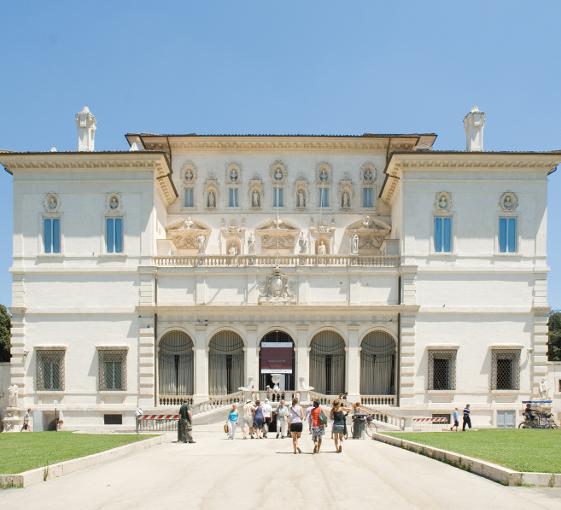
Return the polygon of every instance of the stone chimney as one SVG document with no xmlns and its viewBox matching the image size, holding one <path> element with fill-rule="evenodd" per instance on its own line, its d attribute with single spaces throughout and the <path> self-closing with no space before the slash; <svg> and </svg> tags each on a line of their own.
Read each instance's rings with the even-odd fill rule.
<svg viewBox="0 0 561 510">
<path fill-rule="evenodd" d="M 94 152 L 94 142 L 96 126 L 96 120 L 94 115 L 90 111 L 88 107 L 85 105 L 81 112 L 77 113 L 75 117 L 78 133 L 78 151 L 86 151 Z"/>
<path fill-rule="evenodd" d="M 464 125 L 466 136 L 466 151 L 484 151 L 483 140 L 483 132 L 485 124 L 485 113 L 480 111 L 477 106 L 474 106 L 470 112 L 464 117 Z"/>
</svg>

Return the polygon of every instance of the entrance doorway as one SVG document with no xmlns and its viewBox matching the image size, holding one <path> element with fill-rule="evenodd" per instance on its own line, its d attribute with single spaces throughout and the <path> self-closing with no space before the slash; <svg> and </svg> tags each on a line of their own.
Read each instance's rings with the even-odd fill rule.
<svg viewBox="0 0 561 510">
<path fill-rule="evenodd" d="M 295 390 L 295 369 L 294 342 L 291 336 L 284 332 L 276 330 L 266 334 L 261 340 L 260 345 L 259 390 L 266 390 L 267 386 L 274 388 L 273 374 L 280 374 L 280 379 L 278 385 L 280 391 L 291 390 Z"/>
</svg>

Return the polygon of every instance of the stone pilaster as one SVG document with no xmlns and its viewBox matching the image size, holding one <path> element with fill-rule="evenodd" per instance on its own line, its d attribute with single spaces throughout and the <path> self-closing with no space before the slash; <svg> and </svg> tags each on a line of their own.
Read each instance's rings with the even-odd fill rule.
<svg viewBox="0 0 561 510">
<path fill-rule="evenodd" d="M 359 324 L 352 323 L 347 325 L 347 332 L 346 373 L 346 389 L 349 401 L 358 401 L 360 398 L 360 365 Z"/>
<path fill-rule="evenodd" d="M 296 369 L 295 388 L 298 391 L 302 392 L 303 388 L 307 388 L 309 385 L 309 356 L 308 335 L 309 326 L 305 323 L 300 323 L 296 325 L 297 337 L 295 340 Z"/>
<path fill-rule="evenodd" d="M 10 372 L 11 385 L 17 385 L 19 389 L 18 393 L 23 403 L 23 407 L 31 402 L 26 401 L 31 395 L 33 388 L 26 388 L 25 384 L 26 362 L 30 353 L 30 349 L 25 344 L 25 282 L 23 273 L 12 273 L 12 306 L 10 309 L 12 315 L 11 320 L 11 349 Z"/>
<path fill-rule="evenodd" d="M 548 367 L 547 359 L 548 327 L 547 325 L 549 312 L 547 292 L 547 273 L 535 273 L 533 293 L 533 314 L 534 312 L 532 337 L 531 370 L 531 397 L 539 397 L 539 385 L 543 377 L 547 379 Z"/>
<path fill-rule="evenodd" d="M 416 315 L 404 313 L 401 316 L 401 351 L 399 367 L 400 377 L 400 405 L 413 404 L 415 389 L 415 365 L 416 361 L 415 350 L 415 323 Z"/>
<path fill-rule="evenodd" d="M 245 368 L 245 378 L 244 385 L 247 386 L 253 383 L 254 390 L 259 390 L 259 351 L 257 335 L 257 324 L 253 323 L 249 323 L 245 325 L 246 335 L 245 339 L 246 343 L 244 356 Z"/>
<path fill-rule="evenodd" d="M 533 349 L 531 356 L 531 397 L 539 397 L 539 385 L 542 378 L 547 378 L 548 373 L 547 352 L 548 348 L 547 344 L 548 340 L 548 328 L 547 324 L 548 320 L 545 310 L 539 311 L 535 310 L 534 314 L 533 323 L 532 347 Z"/>
<path fill-rule="evenodd" d="M 193 398 L 195 404 L 209 399 L 209 383 L 207 346 L 208 334 L 206 325 L 203 324 L 195 326 L 195 331 L 196 335 L 194 341 L 194 370 L 195 368 L 194 394 Z"/>
<path fill-rule="evenodd" d="M 150 407 L 155 404 L 156 390 L 155 384 L 156 378 L 155 351 L 155 340 L 153 324 L 151 320 L 146 320 L 139 328 L 138 360 L 138 405 L 141 407 Z"/>
<path fill-rule="evenodd" d="M 156 362 L 155 351 L 156 343 L 154 321 L 154 312 L 142 312 L 139 320 L 138 343 L 138 405 L 141 407 L 148 407 L 159 404 L 156 401 L 157 393 L 155 384 L 156 378 Z M 142 266 L 138 268 L 139 276 L 139 307 L 152 307 L 155 303 L 155 282 L 156 268 L 148 266 Z"/>
</svg>

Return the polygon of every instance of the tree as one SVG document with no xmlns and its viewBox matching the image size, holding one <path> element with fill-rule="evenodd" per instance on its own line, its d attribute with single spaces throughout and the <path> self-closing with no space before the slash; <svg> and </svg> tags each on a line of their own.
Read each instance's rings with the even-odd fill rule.
<svg viewBox="0 0 561 510">
<path fill-rule="evenodd" d="M 0 305 L 0 362 L 10 361 L 10 350 L 11 328 L 11 322 L 9 313 L 7 309 L 4 305 Z"/>
<path fill-rule="evenodd" d="M 557 311 L 550 314 L 548 322 L 548 359 L 551 361 L 561 361 L 561 311 Z"/>
</svg>

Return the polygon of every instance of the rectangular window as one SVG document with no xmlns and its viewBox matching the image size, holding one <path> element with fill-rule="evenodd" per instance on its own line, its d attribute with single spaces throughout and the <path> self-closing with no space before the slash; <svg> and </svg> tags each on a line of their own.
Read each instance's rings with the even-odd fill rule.
<svg viewBox="0 0 561 510">
<path fill-rule="evenodd" d="M 501 350 L 492 350 L 492 363 L 491 386 L 491 390 L 519 390 L 520 362 L 520 350 Z"/>
<path fill-rule="evenodd" d="M 319 204 L 320 208 L 328 208 L 329 206 L 329 189 L 324 187 L 319 189 L 320 194 L 319 199 Z"/>
<path fill-rule="evenodd" d="M 193 188 L 185 188 L 184 191 L 184 207 L 186 207 L 190 208 L 194 207 L 194 192 Z"/>
<path fill-rule="evenodd" d="M 362 189 L 362 207 L 367 208 L 372 208 L 374 203 L 374 192 L 373 188 L 367 187 Z"/>
<path fill-rule="evenodd" d="M 239 199 L 238 188 L 229 188 L 229 195 L 228 207 L 236 208 L 239 207 Z"/>
<path fill-rule="evenodd" d="M 124 350 L 107 350 L 103 349 L 98 351 L 99 359 L 99 387 L 100 391 L 121 391 L 126 390 L 126 356 L 127 352 Z"/>
<path fill-rule="evenodd" d="M 284 207 L 283 192 L 283 188 L 275 187 L 273 190 L 273 207 L 277 208 L 282 207 Z"/>
<path fill-rule="evenodd" d="M 60 218 L 43 218 L 43 233 L 44 253 L 60 253 L 61 249 L 61 241 Z"/>
<path fill-rule="evenodd" d="M 434 216 L 434 249 L 436 253 L 450 253 L 452 250 L 452 218 L 447 216 Z"/>
<path fill-rule="evenodd" d="M 517 249 L 517 218 L 513 217 L 501 217 L 499 220 L 499 251 L 502 253 L 516 253 Z"/>
<path fill-rule="evenodd" d="M 429 353 L 428 380 L 428 390 L 456 390 L 456 350 L 432 351 L 432 349 Z"/>
<path fill-rule="evenodd" d="M 37 390 L 50 391 L 64 391 L 64 350 L 42 350 L 37 352 Z"/>
<path fill-rule="evenodd" d="M 107 253 L 123 253 L 123 219 L 120 217 L 110 217 L 106 219 L 106 249 Z"/>
</svg>

